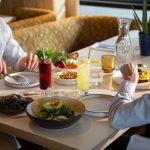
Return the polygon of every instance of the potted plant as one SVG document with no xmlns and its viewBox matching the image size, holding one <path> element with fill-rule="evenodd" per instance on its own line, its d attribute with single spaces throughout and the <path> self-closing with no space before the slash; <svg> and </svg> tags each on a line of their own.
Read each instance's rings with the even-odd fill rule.
<svg viewBox="0 0 150 150">
<path fill-rule="evenodd" d="M 148 18 L 147 4 L 147 0 L 143 0 L 142 13 L 142 18 L 139 17 L 136 12 L 133 5 L 132 6 L 132 2 L 131 1 L 133 0 L 129 0 L 131 4 L 132 10 L 133 8 L 133 13 L 134 17 L 138 24 L 140 32 L 139 33 L 139 42 L 140 50 L 140 54 L 144 56 L 150 56 L 150 18 Z"/>
</svg>

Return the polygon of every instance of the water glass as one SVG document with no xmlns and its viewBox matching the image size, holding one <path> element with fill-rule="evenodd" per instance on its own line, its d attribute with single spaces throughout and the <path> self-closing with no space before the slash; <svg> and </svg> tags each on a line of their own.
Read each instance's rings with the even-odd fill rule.
<svg viewBox="0 0 150 150">
<path fill-rule="evenodd" d="M 65 97 L 66 95 L 66 93 L 64 89 L 51 89 L 47 91 L 47 97 L 55 97 L 53 96 L 60 97 Z"/>
<path fill-rule="evenodd" d="M 104 74 L 102 70 L 100 69 L 95 69 L 91 68 L 90 71 L 90 86 L 97 86 L 103 83 L 103 74 Z"/>
<path fill-rule="evenodd" d="M 39 60 L 39 81 L 41 92 L 41 94 L 46 94 L 46 91 L 51 88 L 52 83 L 51 76 L 51 61 L 49 60 Z"/>
<path fill-rule="evenodd" d="M 104 72 L 105 73 L 109 73 L 113 72 L 114 68 L 115 70 L 116 61 L 116 57 L 113 55 L 107 54 L 109 55 L 102 55 L 101 60 L 102 69 Z"/>
<path fill-rule="evenodd" d="M 88 58 L 84 57 L 80 57 L 79 59 L 78 57 L 77 64 L 77 85 L 78 95 L 82 95 L 87 94 L 89 89 L 90 73 L 90 60 Z"/>
</svg>

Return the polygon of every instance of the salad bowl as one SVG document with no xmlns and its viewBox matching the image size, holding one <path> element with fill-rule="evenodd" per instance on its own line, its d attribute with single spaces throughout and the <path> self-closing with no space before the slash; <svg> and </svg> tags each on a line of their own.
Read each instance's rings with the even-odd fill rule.
<svg viewBox="0 0 150 150">
<path fill-rule="evenodd" d="M 52 97 L 43 97 L 37 100 L 30 103 L 26 108 L 26 112 L 30 119 L 32 121 L 40 126 L 44 128 L 53 129 L 59 129 L 68 127 L 72 125 L 76 122 L 81 118 L 82 114 L 85 110 L 85 107 L 83 103 L 77 100 L 71 98 L 58 96 L 54 96 Z M 70 117 L 67 116 L 69 116 L 69 112 L 67 111 L 68 114 L 65 115 L 68 117 L 62 117 L 62 115 L 59 116 L 54 118 L 54 115 L 47 118 L 44 116 L 43 115 L 44 113 L 40 111 L 43 109 L 44 106 L 44 109 L 48 109 L 45 111 L 49 111 L 49 109 L 53 109 L 53 113 L 57 108 L 61 109 L 60 103 L 62 103 L 63 101 L 63 107 L 65 106 L 71 110 L 71 112 L 74 112 L 74 115 Z M 50 105 L 48 104 L 52 104 L 54 108 L 49 108 Z M 59 105 L 58 104 L 56 109 L 56 103 L 59 102 L 60 102 Z"/>
</svg>

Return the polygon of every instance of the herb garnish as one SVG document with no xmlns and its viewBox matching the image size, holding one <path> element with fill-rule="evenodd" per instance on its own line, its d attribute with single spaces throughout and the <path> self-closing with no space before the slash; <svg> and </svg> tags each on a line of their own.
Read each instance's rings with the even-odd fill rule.
<svg viewBox="0 0 150 150">
<path fill-rule="evenodd" d="M 47 49 L 39 50 L 40 49 L 36 50 L 36 52 L 35 53 L 40 60 L 52 59 L 54 55 L 54 53 L 52 49 Z"/>
<path fill-rule="evenodd" d="M 52 61 L 54 64 L 54 65 L 62 61 L 66 62 L 67 58 L 67 53 L 64 51 L 60 51 L 62 52 L 55 52 L 53 56 Z"/>
</svg>

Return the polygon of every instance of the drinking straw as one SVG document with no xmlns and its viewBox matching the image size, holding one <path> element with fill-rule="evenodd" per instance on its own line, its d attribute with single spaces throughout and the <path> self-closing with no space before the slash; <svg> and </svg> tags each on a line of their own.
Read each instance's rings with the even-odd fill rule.
<svg viewBox="0 0 150 150">
<path fill-rule="evenodd" d="M 45 60 L 45 49 L 42 49 L 43 55 L 43 60 Z"/>
<path fill-rule="evenodd" d="M 91 47 L 89 47 L 88 60 L 90 57 L 91 51 Z"/>
</svg>

